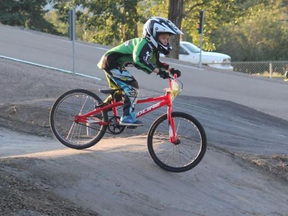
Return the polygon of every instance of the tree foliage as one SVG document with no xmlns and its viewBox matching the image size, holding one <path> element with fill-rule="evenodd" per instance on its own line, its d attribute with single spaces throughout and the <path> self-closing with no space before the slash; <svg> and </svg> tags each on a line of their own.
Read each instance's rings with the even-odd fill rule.
<svg viewBox="0 0 288 216">
<path fill-rule="evenodd" d="M 43 9 L 47 5 L 47 0 L 1 0 L 0 9 L 0 22 L 3 24 L 15 26 L 21 26 L 32 29 L 40 31 L 47 32 L 55 34 L 58 34 L 53 25 L 44 18 L 44 15 L 47 11 Z"/>
<path fill-rule="evenodd" d="M 230 23 L 214 31 L 212 40 L 218 45 L 217 49 L 232 56 L 234 61 L 254 61 L 277 60 L 287 60 L 288 56 L 288 34 L 287 23 L 279 21 L 280 14 L 283 14 L 283 7 L 281 7 L 281 1 L 273 1 L 274 5 L 268 2 L 264 2 L 248 8 L 245 14 L 245 17 L 238 17 L 235 21 L 235 23 Z"/>
<path fill-rule="evenodd" d="M 59 12 L 59 19 L 65 22 L 67 19 L 69 9 L 73 7 L 77 8 L 77 23 L 80 28 L 79 32 L 83 32 L 81 33 L 80 38 L 97 43 L 109 45 L 121 42 L 129 39 L 138 36 L 138 30 L 137 25 L 141 18 L 141 17 L 138 13 L 138 7 L 139 0 L 89 0 L 91 1 L 83 0 L 72 0 L 74 1 L 55 0 L 55 7 Z"/>
<path fill-rule="evenodd" d="M 199 10 L 205 9 L 204 34 L 203 49 L 211 51 L 215 50 L 226 53 L 232 56 L 232 61 L 243 61 L 274 60 L 283 60 L 288 58 L 287 45 L 288 47 L 287 20 L 281 21 L 280 15 L 286 14 L 287 18 L 287 10 L 288 0 L 222 0 L 218 1 L 210 0 L 184 0 L 184 11 L 177 14 L 182 20 L 181 27 L 185 35 L 183 39 L 193 42 L 196 46 L 200 44 L 200 35 L 198 34 L 197 25 L 199 18 Z M 169 0 L 155 1 L 158 5 L 154 5 L 158 14 L 167 17 L 165 13 L 159 14 L 160 8 L 167 7 Z"/>
<path fill-rule="evenodd" d="M 206 36 L 212 33 L 220 24 L 220 26 L 228 22 L 235 17 L 239 15 L 239 8 L 237 8 L 237 5 L 234 0 L 222 0 L 218 1 L 210 0 L 181 0 L 177 1 L 171 0 L 163 0 L 161 1 L 152 1 L 156 4 L 150 3 L 151 7 L 152 15 L 156 15 L 166 17 L 173 21 L 185 34 L 182 39 L 186 40 L 191 41 L 197 45 L 200 43 L 200 37 L 197 29 L 197 25 L 199 18 L 199 11 L 204 8 L 205 12 L 205 26 L 204 31 L 205 35 L 204 40 L 204 49 L 209 50 L 215 50 L 215 44 L 211 43 L 209 36 Z M 176 49 L 172 50 L 171 56 L 178 59 L 178 52 L 177 48 L 179 45 L 179 36 L 175 36 L 171 38 L 171 42 Z M 180 1 L 183 4 L 180 7 Z"/>
</svg>

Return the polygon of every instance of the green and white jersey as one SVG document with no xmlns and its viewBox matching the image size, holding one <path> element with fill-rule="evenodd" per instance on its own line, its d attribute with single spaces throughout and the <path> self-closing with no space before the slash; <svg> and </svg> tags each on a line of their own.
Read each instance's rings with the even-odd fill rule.
<svg viewBox="0 0 288 216">
<path fill-rule="evenodd" d="M 153 49 L 153 47 L 148 43 L 146 39 L 142 38 L 134 38 L 123 43 L 111 49 L 104 54 L 100 61 L 97 65 L 100 69 L 108 70 L 108 71 L 114 68 L 125 67 L 126 65 L 133 64 L 137 68 L 142 70 L 149 74 L 157 67 L 161 67 L 162 63 L 159 60 L 159 51 Z"/>
</svg>

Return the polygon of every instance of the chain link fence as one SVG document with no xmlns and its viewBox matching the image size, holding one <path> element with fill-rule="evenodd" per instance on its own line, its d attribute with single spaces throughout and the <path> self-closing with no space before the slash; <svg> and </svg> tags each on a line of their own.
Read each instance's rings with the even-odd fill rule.
<svg viewBox="0 0 288 216">
<path fill-rule="evenodd" d="M 239 72 L 256 75 L 263 75 L 268 74 L 271 78 L 274 74 L 278 74 L 278 76 L 284 76 L 286 71 L 288 71 L 288 61 L 264 61 L 262 62 L 231 62 L 231 64 L 233 67 L 233 71 Z"/>
</svg>

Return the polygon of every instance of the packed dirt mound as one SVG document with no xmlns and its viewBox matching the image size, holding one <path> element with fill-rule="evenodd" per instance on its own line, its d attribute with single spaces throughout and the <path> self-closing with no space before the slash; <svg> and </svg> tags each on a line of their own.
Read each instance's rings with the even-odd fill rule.
<svg viewBox="0 0 288 216">
<path fill-rule="evenodd" d="M 284 150 L 282 145 L 286 145 L 287 141 L 284 135 L 288 128 L 288 122 L 231 102 L 212 99 L 183 96 L 180 96 L 175 102 L 175 109 L 191 113 L 201 122 L 206 130 L 208 137 L 208 141 L 218 145 L 227 147 L 231 150 L 244 150 L 241 154 L 246 159 L 254 162 L 279 176 L 287 180 L 288 164 L 285 153 L 279 154 Z M 76 88 L 83 88 L 91 90 L 104 99 L 106 95 L 102 95 L 96 90 L 100 88 L 107 88 L 105 83 L 77 76 L 65 74 L 50 70 L 5 60 L 0 60 L 6 63 L 1 65 L 2 70 L 6 75 L 6 80 L 2 78 L 0 82 L 3 89 L 1 92 L 0 117 L 0 125 L 13 130 L 48 137 L 53 137 L 49 124 L 49 115 L 51 107 L 57 97 L 64 92 Z M 121 137 L 126 137 L 132 135 L 147 133 L 150 125 L 156 118 L 165 112 L 165 110 L 159 110 L 142 119 L 146 125 L 136 130 L 125 130 Z M 156 93 L 141 89 L 141 97 L 154 94 Z M 275 153 L 266 154 L 260 153 L 264 151 L 269 152 L 275 150 Z M 247 151 L 260 152 L 257 154 L 246 154 Z M 112 135 L 106 132 L 105 137 L 111 137 Z M 225 136 L 225 142 L 223 142 L 223 133 Z M 263 133 L 263 131 L 269 131 L 269 133 Z M 141 109 L 142 104 L 137 109 Z M 25 76 L 22 75 L 25 70 Z M 18 79 L 21 75 L 22 79 Z M 257 146 L 255 149 L 253 145 Z"/>
<path fill-rule="evenodd" d="M 181 96 L 174 102 L 176 110 L 192 114 L 203 124 L 208 136 L 209 147 L 203 161 L 192 171 L 178 175 L 165 172 L 155 165 L 148 155 L 146 147 L 146 136 L 138 136 L 131 139 L 104 139 L 93 148 L 82 151 L 69 150 L 54 139 L 49 126 L 49 112 L 54 101 L 63 92 L 71 89 L 82 88 L 97 92 L 97 88 L 102 88 L 101 84 L 86 78 L 73 76 L 54 71 L 13 62 L 0 60 L 0 70 L 6 79 L 1 79 L 0 106 L 0 157 L 0 215 L 44 216 L 49 215 L 98 215 L 92 211 L 109 215 L 196 215 L 270 215 L 283 215 L 286 207 L 282 200 L 288 200 L 285 185 L 278 175 L 287 180 L 287 149 L 283 148 L 287 143 L 287 121 L 263 114 L 250 108 L 226 101 L 204 98 Z M 164 109 L 147 116 L 144 120 L 145 126 L 135 130 L 127 130 L 120 136 L 125 137 L 137 134 L 145 134 L 154 120 L 166 110 Z M 36 137 L 4 130 L 3 127 L 44 137 Z M 150 91 L 142 89 L 141 95 L 152 95 Z M 73 203 L 80 204 L 90 210 L 86 211 Z M 271 172 L 259 169 L 260 165 Z M 105 138 L 112 136 L 105 133 Z M 279 152 L 286 152 L 282 156 Z"/>
<path fill-rule="evenodd" d="M 50 107 L 52 106 L 53 100 L 49 99 L 43 100 L 39 99 L 39 100 L 17 103 L 7 104 L 0 106 L 0 125 L 7 128 L 18 131 L 37 135 L 42 136 L 52 137 L 49 124 L 49 117 Z"/>
<path fill-rule="evenodd" d="M 9 132 L 13 137 L 10 147 L 10 156 L 1 158 L 1 167 L 9 173 L 49 192 L 50 191 L 79 205 L 106 216 L 121 215 L 129 216 L 140 215 L 144 216 L 153 215 L 181 216 L 202 215 L 210 216 L 273 215 L 285 215 L 287 208 L 286 202 L 288 193 L 287 184 L 253 164 L 243 160 L 239 157 L 228 152 L 209 146 L 202 162 L 191 171 L 182 173 L 172 173 L 162 170 L 155 164 L 147 151 L 145 136 L 137 136 L 126 138 L 103 139 L 97 145 L 82 151 L 66 148 L 53 139 Z M 7 137 L 6 133 L 0 132 L 3 138 Z"/>
<path fill-rule="evenodd" d="M 17 172 L 17 168 L 10 167 L 8 172 L 5 170 L 3 165 L 0 165 L 0 215 L 7 216 L 46 216 L 50 215 L 73 216 L 97 216 L 98 214 L 90 210 L 85 209 L 72 202 L 49 191 L 40 185 L 35 187 L 35 183 L 31 183 L 23 180 L 10 174 L 12 172 Z M 2 160 L 0 160 L 0 164 L 2 164 Z M 9 167 L 5 166 L 6 170 Z"/>
</svg>

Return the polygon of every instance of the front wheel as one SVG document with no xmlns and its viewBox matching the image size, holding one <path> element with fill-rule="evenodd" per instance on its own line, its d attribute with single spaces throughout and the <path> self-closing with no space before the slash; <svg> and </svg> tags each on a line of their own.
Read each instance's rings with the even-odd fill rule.
<svg viewBox="0 0 288 216">
<path fill-rule="evenodd" d="M 179 112 L 172 112 L 172 118 L 174 119 L 176 132 L 179 143 L 175 144 L 170 142 L 169 133 L 169 123 L 167 119 L 167 114 L 165 114 L 156 119 L 150 128 L 148 134 L 148 138 L 147 143 L 149 152 L 155 163 L 162 168 L 167 171 L 174 172 L 184 172 L 189 170 L 196 166 L 202 159 L 206 151 L 207 144 L 207 140 L 205 132 L 201 124 L 192 116 L 185 113 Z"/>
<path fill-rule="evenodd" d="M 107 127 L 106 125 L 97 124 L 97 120 L 98 121 L 106 122 L 108 121 L 107 112 L 101 112 L 94 116 L 89 116 L 90 121 L 83 123 L 75 121 L 75 116 L 81 115 L 90 112 L 94 110 L 96 106 L 102 103 L 102 100 L 98 96 L 91 92 L 83 89 L 76 89 L 67 92 L 61 95 L 54 103 L 50 112 L 50 125 L 53 133 L 58 140 L 63 144 L 68 147 L 76 149 L 81 149 L 88 148 L 96 144 L 104 135 L 106 131 Z M 98 119 L 96 120 L 93 123 L 93 119 Z"/>
</svg>

